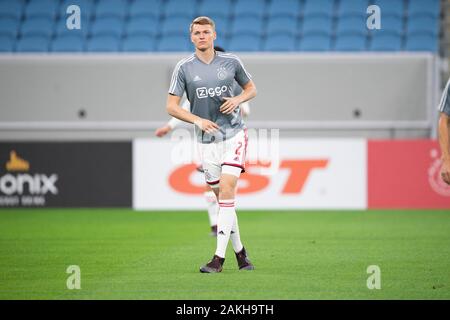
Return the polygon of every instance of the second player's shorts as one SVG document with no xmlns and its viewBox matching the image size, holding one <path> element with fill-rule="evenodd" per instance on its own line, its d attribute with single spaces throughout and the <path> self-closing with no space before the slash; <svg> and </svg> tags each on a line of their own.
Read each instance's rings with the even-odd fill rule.
<svg viewBox="0 0 450 320">
<path fill-rule="evenodd" d="M 237 133 L 234 137 L 223 141 L 204 144 L 199 143 L 198 146 L 206 181 L 211 187 L 219 187 L 220 177 L 222 173 L 229 174 L 239 177 L 240 173 L 245 172 L 245 160 L 248 141 L 247 130 L 243 129 Z"/>
</svg>

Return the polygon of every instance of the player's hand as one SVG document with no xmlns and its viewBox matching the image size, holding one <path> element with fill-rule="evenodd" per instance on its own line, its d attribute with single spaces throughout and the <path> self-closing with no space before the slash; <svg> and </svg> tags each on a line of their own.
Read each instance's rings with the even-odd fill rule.
<svg viewBox="0 0 450 320">
<path fill-rule="evenodd" d="M 219 126 L 215 123 L 209 120 L 205 119 L 200 119 L 200 120 L 195 122 L 194 124 L 202 130 L 209 134 L 213 134 L 215 132 L 219 129 Z"/>
<path fill-rule="evenodd" d="M 442 164 L 441 171 L 441 177 L 445 183 L 449 184 L 450 186 L 450 160 L 444 160 Z"/>
<path fill-rule="evenodd" d="M 230 114 L 238 107 L 239 103 L 239 98 L 235 97 L 225 97 L 224 100 L 226 100 L 225 103 L 222 104 L 219 110 L 223 113 L 226 114 Z"/>
<path fill-rule="evenodd" d="M 164 125 L 166 126 L 161 127 L 157 129 L 156 128 L 155 135 L 158 137 L 162 137 L 164 136 L 171 131 L 171 127 L 168 125 Z"/>
</svg>

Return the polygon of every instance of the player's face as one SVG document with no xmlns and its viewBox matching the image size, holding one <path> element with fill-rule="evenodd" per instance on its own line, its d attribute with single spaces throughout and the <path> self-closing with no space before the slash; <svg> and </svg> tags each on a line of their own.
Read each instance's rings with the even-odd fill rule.
<svg viewBox="0 0 450 320">
<path fill-rule="evenodd" d="M 191 40 L 196 48 L 197 49 L 202 51 L 206 51 L 208 49 L 213 48 L 214 44 L 214 40 L 216 39 L 216 33 L 212 27 L 213 26 L 207 25 L 200 25 L 197 24 L 193 25 L 191 36 Z"/>
</svg>

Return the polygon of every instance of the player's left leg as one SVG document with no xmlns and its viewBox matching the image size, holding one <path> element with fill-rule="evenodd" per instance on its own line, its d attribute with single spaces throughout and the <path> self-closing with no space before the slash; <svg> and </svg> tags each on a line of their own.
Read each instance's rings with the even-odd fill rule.
<svg viewBox="0 0 450 320">
<path fill-rule="evenodd" d="M 219 207 L 218 230 L 218 234 L 216 255 L 223 257 L 225 257 L 225 253 L 228 242 L 228 240 L 231 240 L 238 264 L 239 270 L 253 270 L 254 268 L 248 257 L 247 253 L 241 241 L 237 214 L 235 208 L 235 199 L 238 179 L 241 172 L 241 168 L 233 166 L 225 165 L 222 168 L 222 173 L 219 188 Z"/>
<path fill-rule="evenodd" d="M 217 196 L 209 185 L 206 185 L 205 188 L 204 197 L 207 207 L 208 214 L 211 230 L 211 236 L 217 236 L 217 225 L 218 211 L 219 209 L 218 205 Z"/>
</svg>

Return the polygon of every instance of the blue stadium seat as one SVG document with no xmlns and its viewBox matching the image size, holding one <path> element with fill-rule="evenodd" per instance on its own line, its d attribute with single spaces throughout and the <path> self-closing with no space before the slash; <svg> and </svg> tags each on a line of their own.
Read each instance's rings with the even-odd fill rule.
<svg viewBox="0 0 450 320">
<path fill-rule="evenodd" d="M 304 18 L 303 22 L 302 31 L 303 35 L 310 34 L 323 34 L 329 36 L 331 35 L 332 31 L 332 18 L 329 16 L 309 16 Z"/>
<path fill-rule="evenodd" d="M 367 39 L 365 36 L 361 35 L 351 34 L 353 35 L 342 35 L 337 37 L 336 40 L 335 47 L 335 51 L 363 51 L 367 50 L 367 45 L 366 47 Z"/>
<path fill-rule="evenodd" d="M 405 10 L 404 1 L 402 0 L 375 0 L 374 4 L 378 5 L 381 9 L 382 19 L 389 16 L 394 16 L 400 18 L 404 17 Z"/>
<path fill-rule="evenodd" d="M 84 50 L 84 40 L 81 38 L 77 36 L 67 35 L 62 35 L 58 37 L 57 37 L 51 42 L 50 46 L 50 50 L 53 52 L 83 52 Z"/>
<path fill-rule="evenodd" d="M 125 33 L 129 36 L 152 36 L 152 37 L 156 35 L 158 30 L 158 20 L 151 16 L 139 16 L 129 20 L 128 24 L 126 26 L 126 31 Z"/>
<path fill-rule="evenodd" d="M 372 37 L 370 44 L 370 50 L 375 51 L 398 51 L 402 50 L 402 38 L 400 35 L 390 34 L 385 34 L 381 33 Z"/>
<path fill-rule="evenodd" d="M 235 19 L 231 27 L 230 31 L 230 35 L 242 34 L 243 35 L 252 35 L 259 36 L 263 35 L 264 21 L 262 18 L 255 16 L 248 16 L 246 17 L 242 17 L 239 19 Z"/>
<path fill-rule="evenodd" d="M 228 35 L 229 31 L 229 20 L 228 18 L 220 17 L 214 17 L 216 18 L 211 18 L 213 19 L 215 23 L 215 27 L 218 39 L 219 38 L 225 37 Z"/>
<path fill-rule="evenodd" d="M 334 9 L 334 0 L 305 0 L 304 9 L 303 13 L 304 17 L 308 17 L 321 16 L 331 17 L 333 15 Z"/>
<path fill-rule="evenodd" d="M 211 17 L 213 19 L 216 17 L 228 18 L 232 15 L 231 8 L 232 10 L 231 0 L 221 0 L 220 5 L 215 1 L 202 1 L 200 5 L 199 4 L 198 13 L 199 15 L 203 15 Z"/>
<path fill-rule="evenodd" d="M 229 51 L 241 51 L 248 52 L 259 51 L 260 49 L 260 37 L 258 36 L 246 35 L 235 35 L 230 39 L 228 47 L 229 47 Z"/>
<path fill-rule="evenodd" d="M 45 37 L 39 36 L 30 36 L 28 37 L 22 37 L 17 43 L 16 47 L 16 51 L 21 52 L 47 52 L 49 48 L 49 39 Z"/>
<path fill-rule="evenodd" d="M 404 32 L 403 19 L 400 18 L 396 16 L 388 16 L 386 17 L 382 17 L 381 20 L 381 29 L 379 30 L 372 30 L 370 31 L 374 33 L 381 32 L 387 34 L 402 35 Z"/>
<path fill-rule="evenodd" d="M 123 20 L 116 16 L 105 17 L 96 19 L 92 26 L 90 34 L 95 37 L 108 35 L 113 36 L 120 38 L 123 32 L 124 26 Z"/>
<path fill-rule="evenodd" d="M 102 18 L 113 17 L 123 19 L 127 14 L 128 8 L 128 4 L 126 0 L 99 0 L 95 12 L 96 19 Z"/>
<path fill-rule="evenodd" d="M 68 18 L 67 9 L 70 5 L 77 5 L 80 9 L 81 19 L 84 21 L 90 21 L 95 11 L 94 0 L 63 0 L 63 1 L 59 10 L 60 16 L 61 19 L 63 17 Z"/>
<path fill-rule="evenodd" d="M 296 36 L 298 33 L 298 22 L 296 17 L 290 16 L 282 15 L 284 16 L 274 16 L 269 19 L 267 25 L 266 34 L 270 36 L 276 34 L 281 33 L 293 36 Z"/>
<path fill-rule="evenodd" d="M 336 34 L 337 36 L 346 35 L 364 35 L 364 37 L 367 33 L 366 17 L 358 16 L 349 16 L 344 18 L 340 18 L 337 22 Z"/>
<path fill-rule="evenodd" d="M 331 44 L 330 37 L 326 35 L 322 34 L 314 34 L 310 35 L 307 35 L 303 36 L 298 46 L 298 50 L 303 51 L 329 51 L 331 48 Z"/>
<path fill-rule="evenodd" d="M 54 21 L 49 19 L 45 17 L 32 17 L 34 18 L 29 18 L 25 20 L 22 24 L 21 28 L 21 32 L 20 32 L 22 36 L 27 36 L 40 35 L 49 39 L 53 34 Z"/>
<path fill-rule="evenodd" d="M 296 47 L 296 39 L 293 35 L 285 34 L 275 34 L 268 36 L 263 45 L 263 50 L 266 51 L 280 52 L 283 51 L 295 51 Z"/>
<path fill-rule="evenodd" d="M 40 17 L 45 17 L 49 19 L 55 19 L 58 13 L 59 5 L 59 0 L 31 0 L 28 4 L 25 10 L 25 15 L 27 18 Z"/>
<path fill-rule="evenodd" d="M 407 36 L 405 48 L 408 51 L 424 51 L 437 52 L 439 49 L 438 45 L 439 41 L 437 36 L 434 36 L 430 34 L 421 34 L 417 35 Z"/>
<path fill-rule="evenodd" d="M 81 19 L 80 29 L 68 29 L 67 26 L 67 22 L 65 17 L 61 17 L 56 23 L 55 31 L 55 35 L 58 37 L 63 36 L 75 36 L 79 38 L 85 38 L 88 33 L 90 23 L 87 19 Z"/>
<path fill-rule="evenodd" d="M 269 18 L 280 17 L 286 17 L 284 16 L 295 18 L 299 17 L 301 11 L 301 7 L 300 6 L 301 0 L 279 0 L 275 1 L 271 1 L 269 5 L 268 12 Z"/>
<path fill-rule="evenodd" d="M 14 47 L 15 39 L 12 38 L 8 36 L 2 35 L 0 33 L 0 52 L 4 53 L 8 52 L 12 52 L 14 51 Z"/>
<path fill-rule="evenodd" d="M 408 12 L 408 16 L 411 17 L 416 15 L 421 16 L 428 15 L 433 17 L 438 18 L 440 14 L 440 0 L 409 0 Z"/>
<path fill-rule="evenodd" d="M 191 20 L 193 19 L 196 13 L 197 7 L 197 0 L 168 0 L 165 6 L 164 13 L 164 17 L 185 17 Z"/>
<path fill-rule="evenodd" d="M 124 39 L 122 43 L 122 51 L 131 52 L 145 52 L 154 51 L 155 47 L 155 38 L 151 36 L 145 35 L 133 35 L 135 36 L 130 36 Z"/>
<path fill-rule="evenodd" d="M 0 36 L 7 36 L 11 38 L 16 38 L 20 25 L 20 20 L 10 17 L 2 17 L 0 20 Z"/>
<path fill-rule="evenodd" d="M 160 16 L 162 12 L 163 3 L 162 0 L 135 0 L 135 1 L 131 3 L 130 8 L 129 14 L 131 18 L 146 16 L 154 18 L 159 19 Z"/>
<path fill-rule="evenodd" d="M 352 16 L 362 17 L 366 17 L 367 15 L 367 9 L 369 5 L 369 1 L 367 0 L 346 0 L 344 1 L 340 1 L 338 8 L 337 13 L 340 18 Z"/>
<path fill-rule="evenodd" d="M 264 0 L 237 0 L 233 11 L 235 19 L 240 19 L 244 17 L 250 17 L 263 18 L 265 13 L 265 9 L 266 5 Z"/>
<path fill-rule="evenodd" d="M 192 21 L 190 18 L 184 17 L 167 17 L 163 22 L 161 26 L 161 34 L 163 37 L 169 35 L 182 35 L 186 37 L 188 37 L 189 33 L 189 27 Z"/>
<path fill-rule="evenodd" d="M 409 18 L 408 20 L 407 35 L 426 34 L 430 34 L 434 36 L 438 36 L 439 32 L 439 19 L 430 15 L 421 16 L 416 15 Z"/>
<path fill-rule="evenodd" d="M 162 52 L 183 52 L 192 51 L 193 49 L 190 42 L 189 41 L 185 36 L 177 35 L 171 35 L 161 38 L 157 46 L 157 51 Z"/>
<path fill-rule="evenodd" d="M 5 18 L 12 18 L 18 20 L 20 20 L 22 16 L 24 9 L 24 4 L 20 1 L 1 1 L 0 4 L 0 21 Z"/>
<path fill-rule="evenodd" d="M 113 36 L 108 36 L 107 35 L 103 36 L 91 37 L 87 43 L 87 51 L 92 52 L 114 52 L 119 51 L 119 44 L 120 40 L 117 37 Z"/>
</svg>

